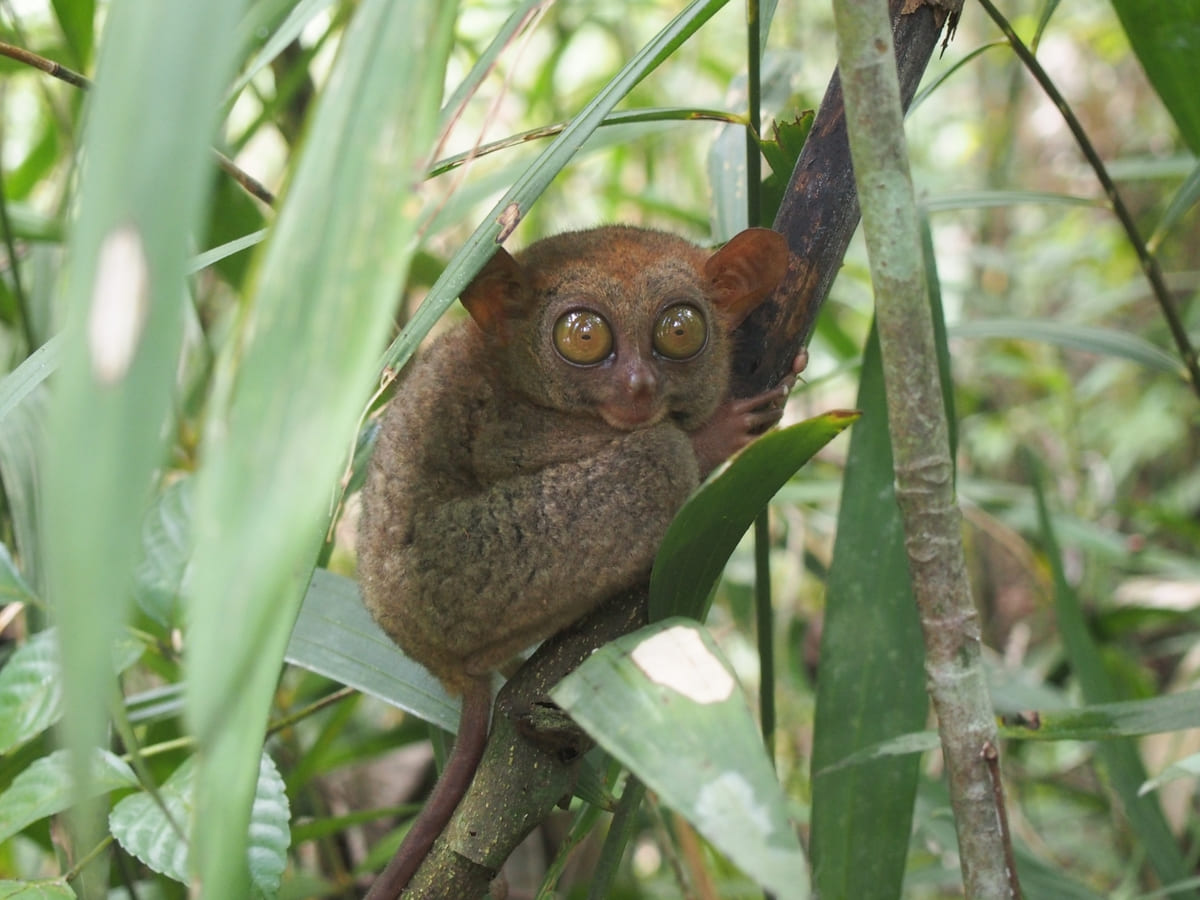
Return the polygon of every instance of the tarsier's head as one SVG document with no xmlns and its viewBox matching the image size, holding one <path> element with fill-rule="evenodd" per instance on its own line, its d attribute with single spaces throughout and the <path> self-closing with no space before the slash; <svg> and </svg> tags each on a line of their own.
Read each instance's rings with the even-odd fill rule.
<svg viewBox="0 0 1200 900">
<path fill-rule="evenodd" d="M 611 427 L 629 432 L 669 418 L 688 431 L 704 423 L 724 397 L 728 382 L 731 331 L 776 287 L 786 271 L 788 252 L 783 236 L 766 229 L 745 230 L 713 254 L 667 233 L 614 225 L 540 240 L 514 257 L 501 248 L 461 296 L 464 304 L 490 344 L 500 372 L 512 387 L 544 407 L 601 416 Z"/>
</svg>

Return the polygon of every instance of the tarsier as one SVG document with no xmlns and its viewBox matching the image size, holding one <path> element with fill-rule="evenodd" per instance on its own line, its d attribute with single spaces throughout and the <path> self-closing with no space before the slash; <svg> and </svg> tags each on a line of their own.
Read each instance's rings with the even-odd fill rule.
<svg viewBox="0 0 1200 900">
<path fill-rule="evenodd" d="M 747 399 L 729 399 L 731 333 L 783 278 L 789 254 L 783 236 L 766 229 L 746 229 L 713 254 L 667 233 L 616 225 L 546 238 L 513 257 L 501 248 L 460 297 L 471 317 L 434 343 L 406 378 L 385 414 L 365 489 L 359 543 L 359 577 L 367 606 L 388 636 L 464 701 L 459 734 L 441 780 L 400 850 L 367 897 L 392 898 L 406 885 L 467 789 L 485 745 L 491 705 L 491 674 L 497 667 L 591 611 L 605 599 L 645 578 L 671 519 L 707 473 L 779 420 L 796 372 L 765 393 Z"/>
</svg>

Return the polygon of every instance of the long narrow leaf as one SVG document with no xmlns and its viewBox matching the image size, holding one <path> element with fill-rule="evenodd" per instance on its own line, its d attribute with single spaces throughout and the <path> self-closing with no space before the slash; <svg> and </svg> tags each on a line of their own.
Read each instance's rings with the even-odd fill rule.
<svg viewBox="0 0 1200 900">
<path fill-rule="evenodd" d="M 923 724 L 927 707 L 923 675 L 923 646 L 894 492 L 892 460 L 878 342 L 873 335 L 866 349 L 858 399 L 864 415 L 851 434 L 821 639 L 821 664 L 814 723 L 812 840 L 810 846 L 816 888 L 829 897 L 899 898 L 917 780 L 917 759 L 890 759 L 838 770 L 836 764 L 867 745 L 915 730 Z"/>
<path fill-rule="evenodd" d="M 221 91 L 232 68 L 230 41 L 241 0 L 154 4 L 120 0 L 108 7 L 105 36 L 88 115 L 78 217 L 72 230 L 64 295 L 67 320 L 62 349 L 62 368 L 54 384 L 46 458 L 44 551 L 51 598 L 59 617 L 67 710 L 63 733 L 77 753 L 76 783 L 83 797 L 89 793 L 85 752 L 101 742 L 104 712 L 112 689 L 110 647 L 124 622 L 140 542 L 141 522 L 155 472 L 165 458 L 177 361 L 182 336 L 184 276 L 191 240 L 199 225 L 210 174 L 209 154 Z"/>
<path fill-rule="evenodd" d="M 288 192 L 265 247 L 254 291 L 236 340 L 222 359 L 195 485 L 195 531 L 187 692 L 188 718 L 200 741 L 195 838 L 189 865 L 209 896 L 235 899 L 249 890 L 244 844 L 263 731 L 284 651 L 329 519 L 339 473 L 374 378 L 379 336 L 385 333 L 415 245 L 415 234 L 430 205 L 415 191 L 432 150 L 456 6 L 434 0 L 366 0 L 356 8 L 326 90 L 318 100 Z"/>
</svg>

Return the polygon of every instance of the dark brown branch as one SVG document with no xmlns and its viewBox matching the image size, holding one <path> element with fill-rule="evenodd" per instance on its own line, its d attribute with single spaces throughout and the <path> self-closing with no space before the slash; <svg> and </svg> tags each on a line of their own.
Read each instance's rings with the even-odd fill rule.
<svg viewBox="0 0 1200 900">
<path fill-rule="evenodd" d="M 414 900 L 459 900 L 482 897 L 509 854 L 572 790 L 578 758 L 591 743 L 546 701 L 550 689 L 597 647 L 640 626 L 645 620 L 646 591 L 640 590 L 617 597 L 578 624 L 547 641 L 500 692 L 488 747 L 474 781 L 445 833 L 414 878 L 405 896 Z M 846 136 L 840 85 L 835 73 L 797 165 L 775 225 L 787 238 L 793 257 L 784 285 L 742 326 L 735 390 L 741 397 L 760 392 L 787 372 L 798 349 L 806 344 L 858 222 L 859 215 Z M 905 103 L 910 102 L 937 43 L 947 12 L 932 6 L 920 6 L 912 14 L 899 14 L 903 0 L 891 0 L 901 85 Z"/>
<path fill-rule="evenodd" d="M 0 41 L 0 55 L 13 59 L 37 69 L 82 90 L 88 90 L 94 85 L 90 79 L 58 63 L 19 47 Z M 214 148 L 214 153 L 220 168 L 228 174 L 251 195 L 268 205 L 274 205 L 275 196 L 263 185 Z"/>
</svg>

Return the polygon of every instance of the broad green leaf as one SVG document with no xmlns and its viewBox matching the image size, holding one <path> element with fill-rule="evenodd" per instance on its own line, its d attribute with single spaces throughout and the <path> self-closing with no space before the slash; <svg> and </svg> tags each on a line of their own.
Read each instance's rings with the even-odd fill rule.
<svg viewBox="0 0 1200 900">
<path fill-rule="evenodd" d="M 30 882 L 0 881 L 0 900 L 74 900 L 77 896 L 63 879 L 50 881 Z"/>
<path fill-rule="evenodd" d="M 105 6 L 105 35 L 88 104 L 79 190 L 72 198 L 73 219 L 61 295 L 64 311 L 62 365 L 53 383 L 42 485 L 46 594 L 61 629 L 64 699 L 69 712 L 63 721 L 64 740 L 78 755 L 77 788 L 87 796 L 85 755 L 101 742 L 111 687 L 110 647 L 125 625 L 141 543 L 142 519 L 172 436 L 173 393 L 183 332 L 186 264 L 200 223 L 212 175 L 211 146 L 217 127 L 222 93 L 233 68 L 232 34 L 243 0 L 148 4 L 123 0 Z M 96 808 L 82 803 L 79 839 L 85 846 L 99 834 Z"/>
<path fill-rule="evenodd" d="M 5 754 L 40 734 L 60 719 L 62 712 L 62 682 L 59 664 L 59 650 L 53 631 L 47 630 L 34 635 L 10 656 L 0 671 L 0 754 Z"/>
<path fill-rule="evenodd" d="M 764 435 L 736 456 L 729 466 L 693 495 L 673 520 L 656 557 L 650 588 L 650 615 L 652 621 L 676 615 L 702 618 L 707 608 L 707 601 L 730 555 L 757 515 L 785 482 L 820 449 L 858 418 L 856 412 L 833 411 Z"/>
<path fill-rule="evenodd" d="M 1127 359 L 1152 370 L 1183 378 L 1186 374 L 1179 360 L 1143 338 L 1131 333 L 1082 324 L 1044 319 L 985 319 L 958 323 L 950 327 L 949 332 L 953 338 L 986 339 L 1012 339 L 1033 341 L 1096 354 Z"/>
<path fill-rule="evenodd" d="M 702 835 L 750 877 L 777 896 L 798 900 L 808 896 L 807 864 L 789 816 L 787 799 L 765 754 L 751 713 L 727 663 L 704 628 L 685 619 L 671 619 L 651 625 L 600 648 L 552 691 L 552 698 L 664 802 L 690 821 Z"/>
<path fill-rule="evenodd" d="M 65 810 L 75 801 L 75 797 L 68 750 L 60 750 L 38 759 L 15 777 L 9 787 L 0 796 L 0 843 L 33 823 Z M 123 788 L 138 787 L 138 781 L 130 766 L 109 751 L 95 749 L 91 757 L 91 775 L 90 790 L 96 795 Z"/>
<path fill-rule="evenodd" d="M 893 466 L 878 340 L 873 331 L 865 352 L 858 399 L 864 415 L 851 433 L 821 637 L 812 762 L 813 780 L 811 853 L 815 885 L 825 897 L 898 898 L 905 865 L 918 770 L 916 758 L 880 759 L 866 765 L 838 768 L 837 764 L 869 745 L 917 730 L 924 724 L 927 708 L 923 668 L 924 650 L 894 492 Z"/>
<path fill-rule="evenodd" d="M 0 670 L 0 754 L 6 753 L 40 734 L 60 720 L 63 713 L 63 679 L 57 629 L 48 629 L 33 636 L 11 655 Z M 107 649 L 107 659 L 111 669 L 105 673 L 104 687 L 111 685 L 112 672 L 121 672 L 138 660 L 143 650 L 142 644 L 123 635 Z"/>
<path fill-rule="evenodd" d="M 314 573 L 285 653 L 287 661 L 355 688 L 399 707 L 449 732 L 456 732 L 459 718 L 458 702 L 448 696 L 437 680 L 422 666 L 407 657 L 379 627 L 364 607 L 357 585 L 350 579 L 318 568 Z"/>
<path fill-rule="evenodd" d="M 7 546 L 0 542 L 0 604 L 15 602 L 29 602 L 36 599 L 35 593 L 25 580 L 12 557 Z"/>
<path fill-rule="evenodd" d="M 283 656 L 334 506 L 339 476 L 353 442 L 360 414 L 377 380 L 376 360 L 421 227 L 433 205 L 418 187 L 434 144 L 457 5 L 426 0 L 365 0 L 355 6 L 324 91 L 317 99 L 285 196 L 256 266 L 255 283 L 231 343 L 224 348 L 204 430 L 201 463 L 195 482 L 194 556 L 188 587 L 191 620 L 186 697 L 189 723 L 199 739 L 193 875 L 213 897 L 240 899 L 247 890 L 244 843 L 264 729 Z"/>
<path fill-rule="evenodd" d="M 1107 773 L 1120 804 L 1159 879 L 1166 884 L 1188 878 L 1189 871 L 1155 796 L 1138 794 L 1147 777 L 1137 746 L 1127 739 L 1102 742 L 1096 746 L 1096 754 Z M 1080 599 L 1067 580 L 1057 539 L 1048 510 L 1039 471 L 1035 468 L 1033 485 L 1040 526 L 1054 585 L 1054 607 L 1058 626 L 1068 662 L 1087 702 L 1094 705 L 1116 702 L 1119 697 L 1088 624 Z M 1103 728 L 1109 727 L 1110 721 L 1102 716 L 1098 724 Z M 1168 701 L 1187 696 L 1180 694 L 1160 699 Z M 1061 717 L 1069 714 L 1058 712 L 1046 716 Z"/>
<path fill-rule="evenodd" d="M 1196 89 L 1196 61 L 1200 56 L 1200 6 L 1192 0 L 1156 0 L 1152 4 L 1134 0 L 1113 0 L 1113 5 L 1134 51 L 1154 88 L 1173 118 L 1185 142 L 1195 154 L 1200 155 L 1200 93 Z"/>
<path fill-rule="evenodd" d="M 146 791 L 125 798 L 114 807 L 109 816 L 110 830 L 124 848 L 154 870 L 185 884 L 189 883 L 188 852 L 188 835 L 195 805 L 196 771 L 194 758 L 189 758 L 158 789 L 166 813 Z M 262 752 L 247 838 L 244 842 L 252 884 L 258 896 L 271 897 L 277 892 L 286 862 L 286 851 L 290 843 L 289 806 L 283 782 L 271 758 Z"/>
<path fill-rule="evenodd" d="M 191 548 L 190 538 L 192 519 L 191 480 L 185 478 L 172 483 L 158 498 L 147 514 L 143 526 L 143 557 L 137 569 L 136 601 L 142 610 L 165 628 L 173 628 L 182 624 L 181 591 L 186 569 L 190 560 Z"/>
</svg>

